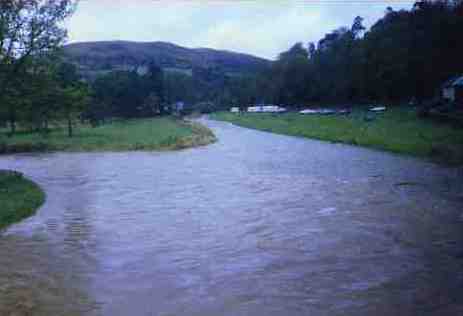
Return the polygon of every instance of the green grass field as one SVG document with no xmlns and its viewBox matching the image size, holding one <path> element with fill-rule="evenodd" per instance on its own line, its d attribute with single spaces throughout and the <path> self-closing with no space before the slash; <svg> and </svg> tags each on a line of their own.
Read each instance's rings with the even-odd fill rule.
<svg viewBox="0 0 463 316">
<path fill-rule="evenodd" d="M 22 219 L 34 214 L 37 209 L 42 205 L 45 200 L 45 194 L 36 184 L 20 175 L 20 174 L 7 171 L 0 171 L 0 230 L 11 224 L 19 221 Z"/>
<path fill-rule="evenodd" d="M 85 125 L 76 127 L 74 138 L 67 137 L 66 128 L 55 128 L 46 136 L 39 133 L 33 133 L 25 131 L 20 131 L 11 138 L 7 137 L 7 130 L 0 131 L 0 153 L 36 152 L 49 151 L 71 151 L 76 152 L 99 151 L 120 151 L 143 150 L 166 150 L 179 149 L 208 144 L 215 140 L 213 133 L 208 129 L 196 123 L 189 123 L 171 118 L 164 117 L 159 118 L 119 121 L 93 128 Z"/>
<path fill-rule="evenodd" d="M 212 119 L 227 121 L 245 127 L 276 133 L 363 146 L 405 154 L 428 158 L 440 162 L 450 164 L 463 164 L 463 129 L 446 124 L 418 118 L 414 110 L 409 108 L 397 108 L 388 109 L 385 113 L 377 114 L 372 121 L 365 120 L 366 112 L 360 109 L 354 110 L 349 116 L 331 115 L 326 116 L 320 115 L 303 115 L 296 113 L 275 114 L 257 113 L 236 114 L 225 112 L 216 113 L 211 115 Z"/>
</svg>

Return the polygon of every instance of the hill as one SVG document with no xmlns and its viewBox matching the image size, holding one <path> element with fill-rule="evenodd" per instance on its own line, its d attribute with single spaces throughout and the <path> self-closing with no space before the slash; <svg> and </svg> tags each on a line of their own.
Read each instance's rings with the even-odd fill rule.
<svg viewBox="0 0 463 316">
<path fill-rule="evenodd" d="M 70 61 L 78 65 L 82 74 L 89 79 L 111 71 L 124 70 L 136 70 L 141 73 L 147 70 L 146 66 L 151 62 L 155 62 L 167 72 L 179 72 L 192 76 L 196 75 L 207 82 L 208 73 L 221 74 L 231 76 L 237 76 L 262 70 L 269 66 L 271 61 L 246 54 L 203 48 L 192 49 L 165 42 L 140 42 L 118 41 L 106 41 L 104 42 L 85 42 L 69 44 L 64 49 L 65 54 Z"/>
</svg>

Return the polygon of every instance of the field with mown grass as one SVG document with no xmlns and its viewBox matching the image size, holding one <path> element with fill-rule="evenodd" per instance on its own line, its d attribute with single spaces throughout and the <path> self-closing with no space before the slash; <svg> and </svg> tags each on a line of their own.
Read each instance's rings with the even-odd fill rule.
<svg viewBox="0 0 463 316">
<path fill-rule="evenodd" d="M 93 128 L 87 125 L 76 126 L 73 137 L 69 139 L 65 126 L 52 128 L 47 135 L 20 129 L 13 137 L 9 137 L 6 129 L 0 131 L 0 153 L 40 152 L 53 151 L 67 151 L 76 152 L 99 151 L 166 150 L 172 150 L 204 145 L 214 142 L 215 138 L 212 132 L 201 124 L 187 122 L 168 117 L 140 119 L 117 121 Z"/>
<path fill-rule="evenodd" d="M 304 137 L 327 141 L 363 146 L 426 158 L 439 162 L 459 165 L 463 164 L 463 128 L 440 122 L 419 118 L 414 109 L 402 107 L 391 108 L 386 112 L 373 115 L 362 109 L 356 109 L 349 115 L 344 116 L 338 115 L 302 115 L 298 113 L 271 114 L 267 113 L 252 113 L 236 114 L 225 112 L 211 114 L 212 119 L 230 122 L 240 126 L 281 134 Z"/>
<path fill-rule="evenodd" d="M 37 184 L 25 178 L 20 174 L 15 172 L 0 170 L 0 230 L 11 224 L 19 221 L 34 214 L 37 209 L 45 202 L 45 194 Z"/>
</svg>

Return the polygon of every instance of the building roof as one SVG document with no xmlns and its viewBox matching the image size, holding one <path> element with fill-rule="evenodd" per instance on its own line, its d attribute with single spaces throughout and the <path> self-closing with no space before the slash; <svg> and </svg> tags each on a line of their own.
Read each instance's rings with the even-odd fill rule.
<svg viewBox="0 0 463 316">
<path fill-rule="evenodd" d="M 463 75 L 458 76 L 454 77 L 453 77 L 449 80 L 444 83 L 443 87 L 446 88 L 452 87 L 461 86 L 463 87 Z"/>
</svg>

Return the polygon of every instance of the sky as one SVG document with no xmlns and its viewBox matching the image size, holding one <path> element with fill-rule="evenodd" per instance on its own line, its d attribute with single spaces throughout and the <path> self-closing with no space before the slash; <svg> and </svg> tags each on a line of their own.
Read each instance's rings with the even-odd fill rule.
<svg viewBox="0 0 463 316">
<path fill-rule="evenodd" d="M 342 26 L 350 26 L 355 17 L 359 15 L 365 19 L 364 24 L 368 27 L 383 15 L 388 5 L 396 10 L 411 8 L 414 1 L 404 0 L 304 0 L 144 0 L 80 0 L 77 10 L 67 23 L 69 34 L 69 42 L 113 40 L 145 41 L 165 41 L 192 48 L 205 47 L 246 53 L 270 59 L 274 59 L 297 42 L 316 42 L 330 31 Z"/>
</svg>

